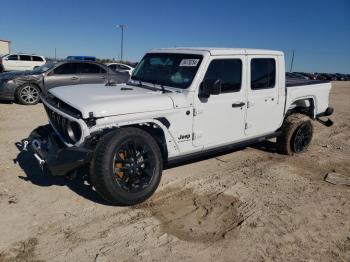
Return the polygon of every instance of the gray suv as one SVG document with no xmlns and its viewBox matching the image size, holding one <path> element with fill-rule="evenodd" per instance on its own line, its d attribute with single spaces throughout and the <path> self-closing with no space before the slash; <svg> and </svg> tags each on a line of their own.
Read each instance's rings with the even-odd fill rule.
<svg viewBox="0 0 350 262">
<path fill-rule="evenodd" d="M 7 100 L 12 101 L 17 100 L 19 103 L 27 105 L 33 105 L 39 102 L 40 98 L 40 93 L 46 93 L 48 89 L 61 86 L 84 84 L 96 84 L 100 83 L 113 84 L 124 83 L 128 81 L 129 77 L 128 73 L 119 73 L 112 70 L 106 66 L 95 62 L 75 61 L 65 61 L 61 62 L 50 62 L 31 71 L 13 72 L 4 73 L 0 74 L 0 100 Z"/>
</svg>

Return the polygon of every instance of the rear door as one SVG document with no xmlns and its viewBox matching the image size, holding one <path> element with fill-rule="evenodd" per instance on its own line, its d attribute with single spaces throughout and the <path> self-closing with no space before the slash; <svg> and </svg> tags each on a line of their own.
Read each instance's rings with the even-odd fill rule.
<svg viewBox="0 0 350 262">
<path fill-rule="evenodd" d="M 244 128 L 246 105 L 246 79 L 245 75 L 246 71 L 245 66 L 246 57 L 242 55 L 230 56 L 216 58 L 212 57 L 203 80 L 208 79 L 216 81 L 220 80 L 222 84 L 222 89 L 220 95 L 212 95 L 208 98 L 201 98 L 199 89 L 194 101 L 193 137 L 193 145 L 198 146 L 213 147 L 245 139 Z"/>
<path fill-rule="evenodd" d="M 279 127 L 282 117 L 284 105 L 284 101 L 279 101 L 279 81 L 278 58 L 264 55 L 249 55 L 248 58 L 248 87 L 248 91 L 247 98 L 248 96 L 247 109 L 247 118 L 245 126 L 245 132 L 247 137 L 251 137 L 263 135 L 276 131 Z"/>
<path fill-rule="evenodd" d="M 105 83 L 107 80 L 107 73 L 105 69 L 98 65 L 93 63 L 79 63 L 78 66 L 78 71 L 80 79 L 80 84 L 90 84 Z"/>
<path fill-rule="evenodd" d="M 60 86 L 71 85 L 75 85 L 80 83 L 80 78 L 78 74 L 77 73 L 77 63 L 71 62 L 66 62 L 68 63 L 61 64 L 59 65 L 45 76 L 44 79 L 44 85 L 47 90 L 54 87 Z"/>
</svg>

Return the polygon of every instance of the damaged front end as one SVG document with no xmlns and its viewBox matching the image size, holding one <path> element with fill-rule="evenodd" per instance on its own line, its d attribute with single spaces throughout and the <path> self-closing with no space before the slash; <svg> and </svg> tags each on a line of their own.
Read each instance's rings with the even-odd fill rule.
<svg viewBox="0 0 350 262">
<path fill-rule="evenodd" d="M 51 125 L 47 125 L 38 127 L 31 133 L 28 139 L 24 142 L 34 154 L 39 163 L 43 167 L 47 167 L 53 176 L 57 176 L 66 175 L 70 172 L 75 170 L 87 164 L 91 161 L 92 155 L 92 150 L 81 148 L 75 146 L 69 147 L 63 144 L 57 135 L 54 131 Z"/>
</svg>

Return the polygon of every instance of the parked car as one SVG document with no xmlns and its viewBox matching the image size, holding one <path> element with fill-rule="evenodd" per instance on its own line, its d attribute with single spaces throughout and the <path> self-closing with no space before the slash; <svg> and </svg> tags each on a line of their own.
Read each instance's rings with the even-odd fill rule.
<svg viewBox="0 0 350 262">
<path fill-rule="evenodd" d="M 96 57 L 90 56 L 67 56 L 66 60 L 70 60 L 85 61 L 94 61 L 94 62 L 96 61 Z"/>
<path fill-rule="evenodd" d="M 108 67 L 115 71 L 120 72 L 126 72 L 130 75 L 132 75 L 132 73 L 134 69 L 134 67 L 132 67 L 132 66 L 120 63 L 110 63 L 106 64 Z"/>
<path fill-rule="evenodd" d="M 336 80 L 336 77 L 334 75 L 326 73 L 321 73 L 317 75 L 318 79 L 321 80 L 325 80 L 332 81 Z"/>
<path fill-rule="evenodd" d="M 44 65 L 46 62 L 45 58 L 42 56 L 33 55 L 21 54 L 9 54 L 2 57 L 1 56 L 0 63 L 0 72 L 7 71 L 18 71 L 31 70 L 37 67 Z"/>
<path fill-rule="evenodd" d="M 294 76 L 298 78 L 305 79 L 309 79 L 309 76 L 307 74 L 298 72 L 293 72 Z"/>
<path fill-rule="evenodd" d="M 115 83 L 124 83 L 128 81 L 129 77 L 128 73 L 121 73 L 113 71 L 106 66 L 95 62 L 73 61 L 64 61 L 62 62 L 50 62 L 31 71 L 13 72 L 4 73 L 0 75 L 0 99 L 13 101 L 17 100 L 20 104 L 31 105 L 38 103 L 40 93 L 45 92 L 54 87 L 60 86 L 84 84 Z"/>
<path fill-rule="evenodd" d="M 278 51 L 243 49 L 224 49 L 192 48 L 190 49 L 161 49 L 153 50 L 146 54 L 135 70 L 129 82 L 112 88 L 100 84 L 90 85 L 82 100 L 82 89 L 72 86 L 58 87 L 50 90 L 42 100 L 51 124 L 40 127 L 32 132 L 28 142 L 40 164 L 45 165 L 53 175 L 64 175 L 81 167 L 89 171 L 89 181 L 102 198 L 115 205 L 134 205 L 146 200 L 154 193 L 160 182 L 164 163 L 177 162 L 226 149 L 260 142 L 267 139 L 276 137 L 279 152 L 289 155 L 305 152 L 310 144 L 314 132 L 312 121 L 317 120 L 327 126 L 332 125 L 332 121 L 320 119 L 333 114 L 328 101 L 331 84 L 318 81 L 300 80 L 293 84 L 285 82 L 284 71 L 284 54 Z"/>
<path fill-rule="evenodd" d="M 348 79 L 347 78 L 345 74 L 335 73 L 337 74 L 334 74 L 336 78 L 336 80 L 340 81 L 344 81 Z"/>
</svg>

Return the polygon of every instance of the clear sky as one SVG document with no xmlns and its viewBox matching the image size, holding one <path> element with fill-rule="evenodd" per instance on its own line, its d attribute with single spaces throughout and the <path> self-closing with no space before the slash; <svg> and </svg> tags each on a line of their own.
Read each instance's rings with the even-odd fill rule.
<svg viewBox="0 0 350 262">
<path fill-rule="evenodd" d="M 124 57 L 132 61 L 138 61 L 145 52 L 151 48 L 189 46 L 242 47 L 283 50 L 286 54 L 287 70 L 289 67 L 292 50 L 295 49 L 294 71 L 339 72 L 350 73 L 350 0 L 307 0 L 303 1 L 297 0 L 284 1 L 280 0 L 243 0 L 239 1 L 219 0 L 202 1 L 178 0 L 174 1 L 162 0 L 153 1 L 149 0 L 116 1 L 100 0 L 64 0 L 54 1 L 6 0 L 1 2 L 0 29 L 0 39 L 12 40 L 12 51 L 34 53 L 52 57 L 56 46 L 57 56 L 63 58 L 69 55 L 92 55 L 102 58 L 118 58 L 120 54 L 120 29 L 115 28 L 115 24 L 127 24 L 128 28 L 125 34 L 125 50 Z"/>
</svg>

